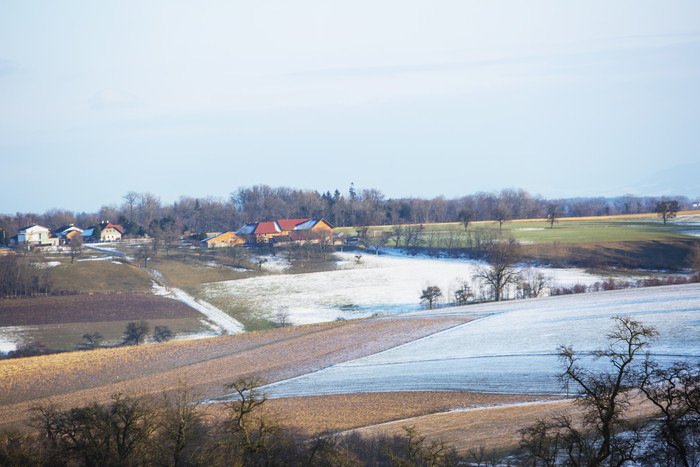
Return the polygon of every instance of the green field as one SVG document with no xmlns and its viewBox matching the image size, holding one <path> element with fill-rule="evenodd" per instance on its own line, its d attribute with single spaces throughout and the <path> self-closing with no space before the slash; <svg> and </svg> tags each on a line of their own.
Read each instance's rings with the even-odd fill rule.
<svg viewBox="0 0 700 467">
<path fill-rule="evenodd" d="M 458 223 L 434 224 L 426 224 L 422 226 L 421 237 L 421 245 L 424 246 L 432 240 L 433 244 L 453 241 L 455 247 L 467 247 L 469 239 L 479 236 L 503 234 L 525 244 L 551 244 L 555 243 L 566 244 L 628 242 L 645 242 L 660 241 L 665 242 L 686 241 L 697 237 L 689 236 L 689 232 L 699 232 L 700 226 L 680 223 L 664 224 L 655 217 L 608 220 L 597 220 L 593 218 L 577 220 L 563 220 L 555 222 L 552 228 L 547 221 L 512 221 L 503 223 L 500 230 L 497 222 L 483 221 L 470 223 L 466 232 L 463 225 Z M 368 235 L 378 232 L 392 233 L 393 226 L 373 226 L 368 228 Z M 357 227 L 344 227 L 335 229 L 336 233 L 341 233 L 347 236 L 357 235 Z M 394 240 L 390 239 L 387 246 L 394 246 Z M 421 228 L 417 225 L 410 225 L 412 229 Z M 404 238 L 398 246 L 405 246 Z"/>
</svg>

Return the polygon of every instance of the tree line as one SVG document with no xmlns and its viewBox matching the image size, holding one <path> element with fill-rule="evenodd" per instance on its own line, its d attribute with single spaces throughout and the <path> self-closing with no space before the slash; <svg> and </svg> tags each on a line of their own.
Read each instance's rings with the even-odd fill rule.
<svg viewBox="0 0 700 467">
<path fill-rule="evenodd" d="M 674 210 L 690 209 L 692 203 L 685 197 L 662 198 L 627 195 L 615 198 L 592 197 L 588 198 L 551 199 L 531 195 L 523 189 L 505 189 L 498 192 L 482 192 L 451 199 L 440 196 L 433 198 L 388 198 L 378 189 L 356 189 L 352 184 L 345 193 L 337 189 L 324 192 L 263 185 L 237 188 L 228 199 L 210 197 L 202 198 L 183 196 L 171 204 L 164 204 L 155 194 L 131 192 L 125 194 L 120 205 L 103 206 L 98 212 L 90 213 L 53 209 L 41 214 L 19 212 L 13 215 L 0 215 L 0 229 L 4 229 L 0 241 L 5 243 L 24 226 L 38 224 L 51 228 L 74 224 L 84 228 L 106 220 L 122 225 L 128 234 L 159 233 L 167 234 L 172 231 L 208 232 L 234 230 L 246 223 L 289 218 L 324 218 L 337 227 L 351 226 L 415 224 L 446 222 L 466 222 L 488 220 L 503 222 L 513 219 L 576 217 L 659 212 L 660 202 Z"/>
<path fill-rule="evenodd" d="M 29 252 L 23 252 L 23 254 L 17 255 L 8 255 L 0 256 L 0 298 L 13 298 L 38 295 L 50 293 L 52 289 L 47 266 L 43 256 Z"/>
<path fill-rule="evenodd" d="M 159 398 L 136 397 L 115 393 L 107 404 L 92 403 L 79 407 L 62 408 L 51 402 L 34 406 L 28 429 L 14 427 L 0 430 L 0 466 L 130 466 L 144 465 L 169 466 L 324 466 L 457 465 L 458 457 L 453 449 L 438 441 L 428 441 L 408 426 L 405 436 L 380 436 L 375 438 L 329 433 L 306 434 L 294 429 L 283 427 L 267 410 L 267 396 L 260 390 L 261 382 L 253 377 L 243 377 L 226 386 L 230 399 L 216 407 L 220 415 L 214 418 L 189 387 L 183 385 Z"/>
</svg>

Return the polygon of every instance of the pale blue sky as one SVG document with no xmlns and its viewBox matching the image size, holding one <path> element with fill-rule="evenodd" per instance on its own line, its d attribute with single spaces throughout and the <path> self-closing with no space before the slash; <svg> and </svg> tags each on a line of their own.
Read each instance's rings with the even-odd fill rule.
<svg viewBox="0 0 700 467">
<path fill-rule="evenodd" d="M 700 197 L 700 3 L 696 1 L 350 1 L 229 1 L 15 2 L 0 0 L 0 170 L 3 174 L 0 213 L 42 212 L 52 207 L 91 212 L 103 205 L 118 205 L 126 191 L 150 191 L 169 204 L 181 195 L 226 197 L 238 187 L 259 184 L 345 192 L 352 181 L 357 188 L 377 188 L 389 197 L 459 195 L 517 187 L 547 197 L 681 194 Z"/>
</svg>

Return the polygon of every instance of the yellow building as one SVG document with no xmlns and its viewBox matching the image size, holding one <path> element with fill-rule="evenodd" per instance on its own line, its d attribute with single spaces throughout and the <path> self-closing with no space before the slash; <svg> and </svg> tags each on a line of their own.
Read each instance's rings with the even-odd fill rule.
<svg viewBox="0 0 700 467">
<path fill-rule="evenodd" d="M 213 248 L 230 247 L 238 245 L 241 245 L 245 243 L 244 239 L 240 237 L 233 232 L 224 232 L 210 237 L 206 239 L 202 240 L 202 243 L 208 247 L 206 248 Z"/>
</svg>

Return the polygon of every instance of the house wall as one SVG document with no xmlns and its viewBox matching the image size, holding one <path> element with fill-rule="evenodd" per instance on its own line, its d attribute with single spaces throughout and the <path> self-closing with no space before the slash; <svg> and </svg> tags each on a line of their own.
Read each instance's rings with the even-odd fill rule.
<svg viewBox="0 0 700 467">
<path fill-rule="evenodd" d="M 49 230 L 41 227 L 34 227 L 19 233 L 17 237 L 18 243 L 36 244 L 36 245 L 49 243 Z"/>
<path fill-rule="evenodd" d="M 218 237 L 207 242 L 207 247 L 210 248 L 228 247 L 238 245 L 245 243 L 245 240 L 231 232 L 232 233 L 223 234 Z"/>
<path fill-rule="evenodd" d="M 108 227 L 101 231 L 101 235 L 100 237 L 101 241 L 117 241 L 121 240 L 121 234 L 117 229 L 110 227 Z"/>
</svg>

